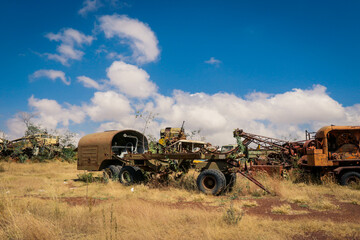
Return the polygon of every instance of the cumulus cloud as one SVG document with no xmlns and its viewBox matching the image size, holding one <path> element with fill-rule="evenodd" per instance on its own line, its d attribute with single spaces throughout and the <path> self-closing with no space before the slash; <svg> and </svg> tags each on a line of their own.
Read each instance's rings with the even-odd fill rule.
<svg viewBox="0 0 360 240">
<path fill-rule="evenodd" d="M 36 120 L 42 126 L 50 129 L 54 129 L 60 124 L 65 127 L 69 126 L 69 122 L 71 121 L 75 123 L 82 123 L 86 115 L 82 109 L 78 106 L 67 104 L 63 107 L 58 102 L 54 100 L 44 99 L 38 99 L 33 96 L 32 95 L 28 101 L 30 106 L 34 112 L 38 113 Z"/>
<path fill-rule="evenodd" d="M 83 7 L 78 11 L 78 15 L 79 14 L 84 17 L 90 12 L 94 12 L 99 8 L 103 5 L 102 4 L 100 0 L 85 0 L 83 3 Z"/>
<path fill-rule="evenodd" d="M 156 60 L 160 52 L 158 45 L 158 40 L 153 32 L 148 25 L 136 19 L 132 19 L 124 15 L 118 15 L 106 15 L 99 18 L 100 24 L 100 28 L 105 34 L 107 38 L 117 37 L 123 40 L 128 44 L 129 44 L 133 52 L 132 56 L 134 60 L 138 63 L 146 63 L 151 62 Z"/>
<path fill-rule="evenodd" d="M 186 129 L 200 129 L 203 136 L 209 141 L 218 144 L 225 144 L 233 142 L 232 131 L 236 128 L 242 128 L 246 131 L 274 137 L 304 139 L 303 125 L 309 126 L 312 130 L 316 130 L 321 126 L 333 124 L 358 124 L 360 117 L 360 105 L 345 108 L 329 96 L 326 92 L 326 88 L 320 85 L 316 85 L 309 89 L 296 89 L 280 94 L 254 94 L 249 98 L 242 98 L 233 94 L 225 93 L 219 93 L 211 95 L 204 93 L 189 93 L 177 90 L 169 97 L 157 94 L 154 98 L 152 102 L 147 104 L 144 109 L 147 111 L 159 114 L 159 121 L 162 127 L 169 126 L 179 126 L 183 120 L 186 120 Z"/>
<path fill-rule="evenodd" d="M 98 82 L 88 77 L 84 76 L 78 76 L 77 78 L 78 82 L 82 83 L 86 88 L 93 88 L 99 90 L 103 89 L 104 87 L 105 86 L 98 83 Z"/>
<path fill-rule="evenodd" d="M 22 119 L 17 116 L 13 117 L 15 118 L 11 118 L 7 120 L 6 124 L 9 131 L 7 135 L 8 135 L 9 139 L 15 139 L 24 136 L 24 134 L 26 130 L 26 126 L 23 121 Z"/>
<path fill-rule="evenodd" d="M 126 95 L 127 97 L 144 99 L 148 98 L 153 95 L 157 93 L 157 88 L 156 84 L 150 81 L 150 77 L 147 72 L 140 68 L 134 65 L 128 64 L 122 61 L 114 61 L 111 65 L 107 70 L 107 74 L 108 80 L 103 80 L 101 84 L 94 80 L 90 78 L 85 76 L 81 76 L 77 77 L 78 81 L 82 83 L 85 87 L 89 88 L 93 88 L 99 90 L 110 90 L 114 91 L 119 92 Z"/>
<path fill-rule="evenodd" d="M 57 79 L 60 79 L 64 84 L 69 85 L 70 85 L 71 82 L 70 79 L 67 79 L 64 72 L 56 70 L 48 70 L 42 69 L 35 72 L 29 76 L 30 81 L 32 81 L 38 78 L 46 77 L 54 81 Z"/>
<path fill-rule="evenodd" d="M 358 125 L 360 121 L 360 104 L 344 107 L 329 96 L 324 86 L 316 85 L 309 89 L 295 89 L 280 94 L 255 93 L 242 97 L 227 93 L 208 94 L 204 93 L 190 93 L 176 90 L 169 96 L 165 96 L 158 93 L 152 93 L 148 99 L 141 101 L 128 97 L 124 94 L 111 90 L 95 92 L 90 101 L 81 106 L 61 105 L 54 100 L 29 98 L 29 106 L 38 114 L 37 121 L 48 128 L 65 127 L 72 123 L 82 123 L 87 116 L 98 125 L 97 129 L 88 130 L 92 132 L 96 130 L 101 131 L 105 130 L 130 128 L 143 131 L 145 122 L 143 118 L 135 118 L 136 111 L 156 115 L 155 121 L 150 121 L 146 133 L 158 137 L 159 129 L 170 126 L 174 127 L 179 126 L 185 120 L 185 129 L 189 132 L 193 130 L 201 130 L 200 135 L 213 144 L 220 145 L 235 143 L 231 132 L 236 128 L 241 128 L 248 132 L 273 137 L 292 140 L 297 139 L 304 139 L 305 125 L 308 130 L 315 131 L 323 126 L 332 124 L 339 125 Z M 23 132 L 19 119 L 8 120 L 8 127 L 12 129 L 14 133 Z M 119 62 L 120 66 L 125 63 Z"/>
<path fill-rule="evenodd" d="M 107 121 L 121 121 L 122 119 L 130 117 L 130 115 L 134 113 L 129 100 L 125 96 L 112 91 L 105 92 L 96 92 L 91 100 L 89 105 L 84 106 L 84 109 L 88 115 L 92 120 L 96 122 Z"/>
<path fill-rule="evenodd" d="M 211 59 L 205 61 L 205 63 L 213 65 L 215 64 L 216 65 L 220 64 L 222 62 L 220 60 L 216 59 L 213 57 L 209 58 Z"/>
<path fill-rule="evenodd" d="M 28 99 L 28 103 L 34 114 L 34 116 L 31 120 L 33 123 L 49 130 L 61 129 L 67 128 L 71 122 L 78 124 L 84 121 L 86 115 L 82 108 L 78 106 L 68 104 L 60 105 L 57 101 L 48 99 L 38 99 L 32 96 Z M 7 126 L 9 130 L 9 134 L 11 138 L 15 138 L 23 136 L 26 129 L 24 122 L 20 115 L 17 114 L 16 116 L 12 118 L 7 121 Z"/>
<path fill-rule="evenodd" d="M 157 87 L 154 83 L 149 80 L 150 76 L 142 69 L 134 65 L 128 64 L 124 62 L 120 61 L 115 61 L 107 70 L 107 75 L 109 79 L 109 84 L 116 87 L 119 91 L 131 97 L 143 98 L 147 98 L 153 94 L 157 91 Z"/>
<path fill-rule="evenodd" d="M 76 30 L 71 28 L 61 30 L 58 34 L 48 33 L 45 37 L 52 41 L 60 42 L 60 45 L 57 46 L 57 54 L 45 53 L 49 59 L 55 60 L 65 65 L 69 65 L 68 60 L 81 60 L 85 52 L 75 48 L 77 47 L 81 47 L 85 44 L 90 45 L 94 39 L 92 36 L 88 36 Z"/>
<path fill-rule="evenodd" d="M 345 108 L 345 112 L 347 121 L 352 125 L 359 125 L 360 123 L 360 104 L 355 104 L 355 105 L 348 107 Z"/>
</svg>

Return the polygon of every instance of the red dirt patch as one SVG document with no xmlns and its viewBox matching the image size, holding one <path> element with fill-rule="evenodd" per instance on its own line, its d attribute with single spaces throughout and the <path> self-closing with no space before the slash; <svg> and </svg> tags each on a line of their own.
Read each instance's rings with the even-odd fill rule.
<svg viewBox="0 0 360 240">
<path fill-rule="evenodd" d="M 248 208 L 244 208 L 247 214 L 259 216 L 264 217 L 269 217 L 274 220 L 289 220 L 304 219 L 308 218 L 322 220 L 322 221 L 345 222 L 360 223 L 360 219 L 358 217 L 360 213 L 360 206 L 349 203 L 340 202 L 334 199 L 332 201 L 335 205 L 339 206 L 339 209 L 334 210 L 318 211 L 307 208 L 300 207 L 296 204 L 287 202 L 288 201 L 282 201 L 278 198 L 274 197 L 275 198 L 269 198 L 255 199 L 258 205 L 259 206 Z M 302 211 L 307 211 L 308 213 L 301 214 L 287 215 L 275 214 L 271 212 L 272 207 L 279 206 L 283 204 L 289 204 L 293 210 Z"/>
<path fill-rule="evenodd" d="M 102 199 L 82 197 L 63 197 L 61 198 L 56 198 L 59 200 L 68 204 L 72 206 L 85 205 L 89 205 L 93 206 L 98 205 L 107 200 L 108 199 Z M 26 195 L 23 197 L 35 197 L 46 200 L 52 199 L 54 198 L 48 197 L 39 196 L 33 195 Z"/>
<path fill-rule="evenodd" d="M 70 205 L 72 206 L 83 205 L 89 205 L 93 206 L 98 205 L 104 201 L 106 200 L 93 198 L 79 197 L 68 197 L 66 198 L 60 198 L 61 201 L 65 202 Z"/>
<path fill-rule="evenodd" d="M 142 201 L 171 208 L 174 209 L 184 209 L 188 208 L 193 209 L 200 209 L 206 211 L 216 211 L 220 209 L 220 207 L 207 205 L 209 204 L 208 203 L 200 202 L 196 202 L 190 201 L 192 202 L 185 201 L 181 201 L 183 200 L 179 199 L 179 202 L 174 203 L 168 202 L 159 202 L 145 199 L 141 199 Z"/>
<path fill-rule="evenodd" d="M 294 240 L 306 240 L 310 239 L 317 240 L 329 240 L 338 239 L 340 238 L 335 238 L 327 234 L 325 231 L 320 230 L 318 231 L 317 231 L 305 233 L 305 235 L 296 235 L 291 238 Z M 359 235 L 354 235 L 352 236 L 347 236 L 342 239 L 346 240 L 356 240 L 360 239 Z"/>
</svg>

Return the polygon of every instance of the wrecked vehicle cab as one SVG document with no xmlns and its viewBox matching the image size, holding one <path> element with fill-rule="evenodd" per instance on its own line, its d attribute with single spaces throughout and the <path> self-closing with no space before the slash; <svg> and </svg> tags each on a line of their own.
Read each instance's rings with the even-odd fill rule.
<svg viewBox="0 0 360 240">
<path fill-rule="evenodd" d="M 114 156 L 121 158 L 127 153 L 144 153 L 148 151 L 148 141 L 145 135 L 135 130 L 114 130 L 90 134 L 81 138 L 78 145 L 78 161 L 77 170 L 91 170 L 96 171 L 106 169 L 113 165 L 121 165 L 118 159 L 113 157 Z"/>
<path fill-rule="evenodd" d="M 317 131 L 314 139 L 308 140 L 304 145 L 305 154 L 299 161 L 300 165 L 309 170 L 320 173 L 320 175 L 329 174 L 334 175 L 339 181 L 340 185 L 347 185 L 353 183 L 360 183 L 360 126 L 325 126 Z"/>
</svg>

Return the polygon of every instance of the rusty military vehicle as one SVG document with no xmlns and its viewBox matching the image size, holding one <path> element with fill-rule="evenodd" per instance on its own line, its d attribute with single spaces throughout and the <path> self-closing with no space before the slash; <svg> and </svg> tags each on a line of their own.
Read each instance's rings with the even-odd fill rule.
<svg viewBox="0 0 360 240">
<path fill-rule="evenodd" d="M 105 175 L 109 175 L 110 177 L 117 176 L 122 184 L 127 185 L 144 181 L 147 178 L 160 177 L 165 177 L 173 173 L 179 174 L 186 173 L 189 169 L 193 168 L 197 169 L 200 173 L 197 179 L 198 189 L 207 194 L 218 195 L 231 188 L 235 182 L 237 173 L 245 177 L 267 192 L 264 186 L 249 175 L 243 171 L 238 158 L 242 154 L 239 147 L 225 153 L 215 151 L 213 152 L 206 149 L 204 143 L 179 138 L 174 142 L 166 143 L 170 150 L 166 150 L 159 153 L 154 153 L 148 150 L 148 139 L 140 132 L 133 130 L 115 130 L 90 134 L 80 139 L 78 146 L 78 170 L 103 171 Z M 195 164 L 193 160 L 203 160 Z M 182 147 L 173 149 L 172 146 L 177 146 Z"/>
<path fill-rule="evenodd" d="M 325 126 L 317 131 L 313 139 L 308 139 L 304 144 L 302 151 L 302 156 L 299 161 L 299 165 L 305 169 L 320 175 L 332 175 L 338 180 L 341 185 L 347 185 L 353 183 L 360 183 L 360 126 Z"/>
</svg>

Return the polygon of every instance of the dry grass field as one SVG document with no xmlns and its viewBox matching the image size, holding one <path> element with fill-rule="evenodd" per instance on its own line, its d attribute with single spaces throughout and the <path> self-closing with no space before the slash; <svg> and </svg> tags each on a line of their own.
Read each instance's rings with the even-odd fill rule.
<svg viewBox="0 0 360 240">
<path fill-rule="evenodd" d="M 110 181 L 106 183 L 98 182 L 89 183 L 78 181 L 78 175 L 85 172 L 76 170 L 76 164 L 56 162 L 27 164 L 0 162 L 0 239 L 135 239 L 360 239 L 360 190 L 340 186 L 330 182 L 323 185 L 308 185 L 303 183 L 295 184 L 288 180 L 276 179 L 260 175 L 256 177 L 274 194 L 266 195 L 254 185 L 239 176 L 234 191 L 218 197 L 204 195 L 195 190 L 191 190 L 196 173 L 189 173 L 183 183 L 160 187 L 149 185 L 124 186 L 117 182 Z"/>
</svg>

